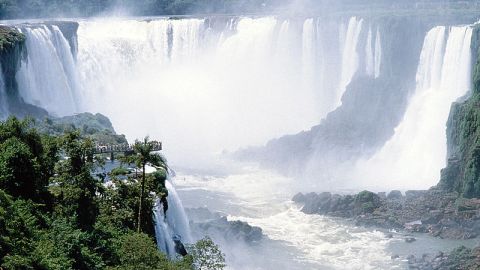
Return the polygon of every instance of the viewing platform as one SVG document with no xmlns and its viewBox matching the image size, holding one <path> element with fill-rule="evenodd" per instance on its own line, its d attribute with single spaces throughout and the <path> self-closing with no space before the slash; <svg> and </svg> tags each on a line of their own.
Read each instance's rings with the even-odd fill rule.
<svg viewBox="0 0 480 270">
<path fill-rule="evenodd" d="M 113 153 L 133 153 L 134 149 L 134 144 L 113 144 L 111 145 L 96 145 L 94 149 L 93 150 L 93 154 L 111 154 L 111 158 L 113 161 L 114 157 Z M 152 152 L 159 151 L 163 150 L 162 149 L 162 143 L 159 141 L 151 141 L 149 142 L 152 146 Z"/>
</svg>

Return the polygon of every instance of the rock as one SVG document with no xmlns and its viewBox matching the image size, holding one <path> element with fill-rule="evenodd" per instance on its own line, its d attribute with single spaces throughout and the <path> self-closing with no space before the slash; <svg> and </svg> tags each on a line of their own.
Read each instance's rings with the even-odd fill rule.
<svg viewBox="0 0 480 270">
<path fill-rule="evenodd" d="M 407 243 L 411 243 L 417 240 L 413 237 L 408 237 L 406 238 L 405 239 L 406 244 Z"/>
<path fill-rule="evenodd" d="M 297 203 L 305 203 L 306 198 L 304 194 L 302 193 L 298 193 L 292 198 L 292 202 L 293 201 Z"/>
<path fill-rule="evenodd" d="M 389 239 L 393 238 L 393 234 L 392 233 L 388 233 L 388 235 L 387 233 L 385 237 Z"/>
<path fill-rule="evenodd" d="M 363 214 L 367 213 L 371 213 L 377 208 L 380 206 L 380 197 L 376 194 L 372 192 L 368 191 L 362 191 L 355 196 L 355 213 L 359 213 Z"/>
<path fill-rule="evenodd" d="M 403 195 L 402 195 L 401 191 L 397 190 L 392 190 L 392 192 L 391 190 L 387 196 L 387 199 L 392 200 L 398 200 L 403 199 Z"/>
<path fill-rule="evenodd" d="M 394 260 L 399 258 L 401 257 L 397 254 L 395 254 L 391 256 L 391 259 Z"/>
<path fill-rule="evenodd" d="M 380 199 L 384 200 L 387 199 L 386 192 L 378 192 L 377 194 L 380 198 Z"/>
<path fill-rule="evenodd" d="M 405 192 L 405 196 L 407 200 L 410 200 L 418 198 L 421 196 L 422 196 L 428 191 L 424 190 L 409 190 Z"/>
<path fill-rule="evenodd" d="M 241 221 L 228 221 L 226 217 L 221 217 L 221 218 L 204 222 L 195 223 L 191 223 L 191 226 L 208 234 L 219 235 L 223 235 L 223 238 L 229 241 L 243 241 L 249 243 L 257 242 L 263 238 L 263 233 L 261 228 L 249 225 L 248 223 Z"/>
</svg>

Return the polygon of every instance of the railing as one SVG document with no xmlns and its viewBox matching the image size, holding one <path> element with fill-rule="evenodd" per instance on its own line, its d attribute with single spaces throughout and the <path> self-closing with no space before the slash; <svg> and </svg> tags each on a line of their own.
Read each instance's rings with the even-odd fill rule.
<svg viewBox="0 0 480 270">
<path fill-rule="evenodd" d="M 134 149 L 134 144 L 114 144 L 112 145 L 96 145 L 93 151 L 94 154 L 112 153 L 119 152 L 132 152 Z M 149 142 L 152 146 L 152 151 L 158 151 L 162 150 L 162 143 L 158 141 L 151 141 Z"/>
</svg>

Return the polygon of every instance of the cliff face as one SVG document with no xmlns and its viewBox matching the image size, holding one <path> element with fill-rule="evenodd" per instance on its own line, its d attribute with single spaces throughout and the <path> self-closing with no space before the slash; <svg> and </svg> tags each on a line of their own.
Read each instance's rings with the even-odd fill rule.
<svg viewBox="0 0 480 270">
<path fill-rule="evenodd" d="M 443 189 L 450 191 L 456 191 L 468 198 L 476 197 L 480 197 L 480 28 L 477 27 L 474 31 L 472 39 L 472 49 L 475 61 L 473 71 L 473 90 L 470 97 L 466 101 L 453 104 L 447 125 L 447 137 L 449 161 L 446 168 L 442 170 L 441 179 L 438 186 Z"/>
<path fill-rule="evenodd" d="M 267 167 L 277 169 L 286 174 L 297 175 L 309 169 L 321 171 L 325 171 L 334 164 L 350 161 L 364 155 L 368 156 L 374 154 L 394 133 L 394 129 L 402 119 L 411 92 L 415 87 L 415 78 L 418 61 L 425 35 L 435 22 L 417 17 L 400 17 L 386 17 L 373 18 L 371 22 L 379 27 L 382 37 L 382 61 L 380 75 L 377 79 L 367 75 L 360 69 L 352 79 L 342 97 L 342 105 L 332 112 L 319 124 L 306 131 L 272 140 L 263 147 L 246 149 L 235 153 L 235 157 L 242 160 L 257 160 Z M 306 164 L 311 162 L 315 168 L 306 168 Z M 360 52 L 363 48 L 363 43 L 356 49 Z M 360 56 L 360 66 L 365 60 Z"/>
<path fill-rule="evenodd" d="M 19 68 L 21 60 L 25 55 L 25 36 L 18 31 L 14 28 L 9 27 L 5 26 L 0 26 L 0 62 L 3 73 L 6 91 L 10 97 L 16 97 L 17 93 L 16 89 L 18 88 L 15 78 L 16 73 Z"/>
</svg>

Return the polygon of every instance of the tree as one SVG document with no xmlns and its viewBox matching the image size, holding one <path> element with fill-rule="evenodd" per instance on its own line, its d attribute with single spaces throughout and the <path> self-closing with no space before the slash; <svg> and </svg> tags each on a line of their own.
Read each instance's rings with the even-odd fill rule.
<svg viewBox="0 0 480 270">
<path fill-rule="evenodd" d="M 195 244 L 188 247 L 189 254 L 193 257 L 193 264 L 196 270 L 221 270 L 226 267 L 225 260 L 225 255 L 221 251 L 218 246 L 214 243 L 210 237 L 206 236 L 206 237 L 196 242 Z"/>
<path fill-rule="evenodd" d="M 142 212 L 143 202 L 145 194 L 146 170 L 147 165 L 158 168 L 164 168 L 166 171 L 166 162 L 164 158 L 160 155 L 156 153 L 153 153 L 154 145 L 155 142 L 149 140 L 148 136 L 142 141 L 136 140 L 134 146 L 134 159 L 136 166 L 142 168 L 141 191 L 139 200 L 139 204 L 137 226 L 137 232 L 141 231 Z"/>
<path fill-rule="evenodd" d="M 96 165 L 93 155 L 93 142 L 88 139 L 81 139 L 79 131 L 73 131 L 66 134 L 60 138 L 60 146 L 65 156 L 63 160 L 57 163 L 56 169 L 57 175 L 53 179 L 53 184 L 50 188 L 50 190 L 57 200 L 56 212 L 61 216 L 68 218 L 75 216 L 78 224 L 82 229 L 89 230 L 93 228 L 98 212 L 96 193 L 100 189 L 101 185 L 100 181 L 91 175 L 94 170 Z"/>
<path fill-rule="evenodd" d="M 21 197 L 27 199 L 31 199 L 37 202 L 46 200 L 48 196 L 41 196 L 46 195 L 49 182 L 49 178 L 53 175 L 54 164 L 58 161 L 58 151 L 55 139 L 46 135 L 42 136 L 32 127 L 32 123 L 31 119 L 19 120 L 13 116 L 4 122 L 0 123 L 0 188 L 5 190 L 11 195 L 15 197 Z"/>
</svg>

